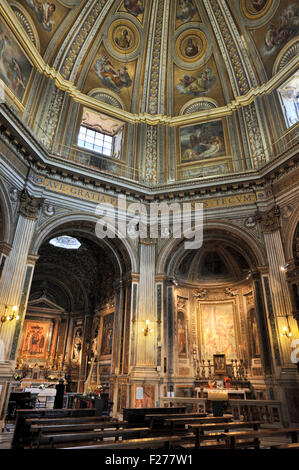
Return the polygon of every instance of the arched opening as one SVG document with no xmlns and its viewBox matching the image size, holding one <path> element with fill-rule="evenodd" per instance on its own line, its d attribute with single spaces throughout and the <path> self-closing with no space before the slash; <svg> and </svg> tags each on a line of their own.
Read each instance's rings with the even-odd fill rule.
<svg viewBox="0 0 299 470">
<path fill-rule="evenodd" d="M 93 221 L 71 220 L 57 225 L 47 232 L 35 245 L 39 258 L 36 264 L 32 282 L 17 363 L 17 372 L 23 381 L 30 385 L 56 383 L 61 378 L 65 380 L 69 392 L 89 392 L 101 384 L 104 389 L 104 396 L 110 396 L 110 376 L 117 365 L 111 358 L 117 357 L 124 311 L 121 294 L 124 278 L 129 285 L 132 268 L 129 255 L 119 238 L 100 240 L 95 236 Z"/>
<path fill-rule="evenodd" d="M 173 331 L 178 332 L 174 337 L 172 350 L 168 349 L 168 354 L 171 354 L 174 373 L 175 396 L 185 396 L 197 387 L 209 388 L 209 384 L 223 383 L 225 377 L 229 377 L 229 382 L 241 389 L 251 388 L 258 397 L 265 397 L 264 375 L 258 317 L 256 309 L 254 286 L 252 274 L 261 263 L 262 255 L 259 260 L 256 254 L 258 250 L 252 250 L 250 245 L 238 234 L 224 230 L 206 228 L 203 245 L 199 250 L 185 250 L 183 241 L 168 249 L 168 256 L 164 267 L 172 288 L 173 312 Z M 181 385 L 183 379 L 185 384 Z"/>
</svg>

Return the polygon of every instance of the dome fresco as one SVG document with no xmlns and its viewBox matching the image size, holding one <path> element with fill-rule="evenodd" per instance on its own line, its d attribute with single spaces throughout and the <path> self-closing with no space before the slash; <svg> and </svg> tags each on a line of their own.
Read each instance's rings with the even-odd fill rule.
<svg viewBox="0 0 299 470">
<path fill-rule="evenodd" d="M 14 0 L 5 2 L 6 8 L 1 9 L 1 59 L 7 70 L 1 77 L 11 94 L 17 97 L 17 104 L 22 113 L 30 113 L 31 125 L 40 142 L 56 152 L 66 153 L 75 148 L 82 117 L 83 105 L 110 117 L 120 119 L 127 123 L 122 144 L 122 161 L 144 181 L 153 183 L 170 178 L 169 167 L 173 168 L 175 179 L 188 179 L 213 176 L 224 173 L 259 167 L 272 158 L 272 143 L 284 132 L 285 124 L 280 104 L 273 90 L 273 80 L 284 66 L 294 62 L 298 45 L 299 11 L 297 1 L 261 0 L 233 0 L 225 3 L 214 0 L 138 0 L 60 1 Z M 157 141 L 157 133 L 163 136 L 163 142 L 155 152 L 149 151 Z M 280 114 L 276 130 L 270 131 L 272 115 Z M 139 143 L 131 142 L 137 132 L 140 136 Z M 252 102 L 254 96 L 261 97 Z"/>
</svg>

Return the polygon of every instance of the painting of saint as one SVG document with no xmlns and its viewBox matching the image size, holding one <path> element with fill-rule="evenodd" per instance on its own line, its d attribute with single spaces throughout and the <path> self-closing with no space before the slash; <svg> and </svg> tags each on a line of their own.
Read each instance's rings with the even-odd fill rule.
<svg viewBox="0 0 299 470">
<path fill-rule="evenodd" d="M 184 359 L 187 355 L 187 340 L 186 323 L 185 316 L 183 312 L 178 312 L 178 317 L 177 321 L 178 329 L 178 356 L 180 357 L 184 357 Z"/>
<path fill-rule="evenodd" d="M 196 12 L 196 9 L 194 5 L 192 0 L 179 0 L 178 3 L 178 7 L 176 17 L 178 19 L 185 23 L 191 20 Z"/>
<path fill-rule="evenodd" d="M 102 335 L 101 350 L 101 355 L 105 356 L 107 355 L 111 355 L 112 353 L 113 328 L 114 317 L 114 313 L 104 316 L 103 321 Z"/>
<path fill-rule="evenodd" d="M 201 328 L 203 352 L 203 357 L 212 359 L 215 354 L 225 354 L 226 358 L 230 360 L 236 358 L 236 342 L 233 307 L 233 303 L 221 303 L 217 304 L 207 303 L 202 303 L 200 307 L 201 309 Z"/>
<path fill-rule="evenodd" d="M 277 24 L 271 23 L 268 27 L 267 31 L 264 38 L 264 42 L 262 46 L 262 52 L 264 56 L 268 56 L 276 52 L 288 41 L 294 36 L 298 33 L 299 21 L 299 8 L 297 4 L 292 4 L 286 8 L 280 16 Z"/>
<path fill-rule="evenodd" d="M 188 38 L 186 47 L 185 48 L 185 55 L 188 57 L 193 57 L 198 54 L 198 49 L 197 45 L 193 43 L 193 39 L 192 38 Z"/>
<path fill-rule="evenodd" d="M 192 161 L 202 159 L 216 157 L 223 155 L 226 153 L 223 131 L 222 121 L 215 121 L 213 122 L 180 128 L 180 136 L 181 158 L 182 162 Z"/>
<path fill-rule="evenodd" d="M 27 85 L 32 68 L 30 63 L 25 56 L 13 38 L 9 31 L 4 25 L 0 24 L 0 78 L 13 92 L 19 99 L 22 99 Z"/>
<path fill-rule="evenodd" d="M 52 326 L 51 322 L 41 322 L 26 320 L 25 321 L 23 339 L 21 350 L 21 356 L 29 358 L 33 358 L 44 359 L 46 358 L 48 342 L 49 334 Z"/>
<path fill-rule="evenodd" d="M 196 76 L 192 75 L 184 74 L 182 78 L 176 86 L 176 89 L 182 94 L 187 94 L 196 97 L 201 96 L 207 94 L 216 83 L 216 76 L 213 75 L 211 70 L 208 66 L 204 71 L 197 74 Z"/>
<path fill-rule="evenodd" d="M 121 29 L 115 37 L 115 41 L 118 46 L 124 49 L 128 49 L 129 48 L 131 44 L 131 40 L 129 32 L 127 29 Z"/>
<path fill-rule="evenodd" d="M 56 5 L 53 3 L 46 2 L 42 2 L 38 0 L 26 0 L 27 5 L 33 10 L 36 16 L 38 21 L 45 31 L 50 32 L 52 31 L 52 26 L 55 24 L 53 20 L 53 16 L 56 10 Z"/>
<path fill-rule="evenodd" d="M 225 356 L 224 354 L 218 354 L 220 355 L 215 355 L 213 356 L 214 374 L 224 374 L 226 373 L 226 369 Z"/>
<path fill-rule="evenodd" d="M 132 83 L 131 79 L 128 73 L 126 65 L 121 65 L 117 71 L 108 58 L 102 55 L 101 54 L 95 64 L 95 72 L 99 79 L 100 78 L 103 84 L 115 92 L 119 93 L 123 87 L 130 87 Z"/>
<path fill-rule="evenodd" d="M 124 0 L 124 5 L 127 11 L 135 16 L 139 16 L 138 15 L 143 13 L 144 11 L 143 0 Z"/>
</svg>

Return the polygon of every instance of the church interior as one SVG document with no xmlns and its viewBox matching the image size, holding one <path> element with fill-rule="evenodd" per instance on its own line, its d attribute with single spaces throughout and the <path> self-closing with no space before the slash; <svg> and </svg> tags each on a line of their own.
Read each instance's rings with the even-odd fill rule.
<svg viewBox="0 0 299 470">
<path fill-rule="evenodd" d="M 16 447 L 65 447 L 86 446 L 133 448 L 171 446 L 231 446 L 270 445 L 299 448 L 299 207 L 298 203 L 299 39 L 299 9 L 297 0 L 51 0 L 0 0 L 0 441 Z M 60 420 L 78 435 L 74 443 L 62 431 Z M 223 432 L 215 443 L 208 432 L 216 429 Z M 56 437 L 50 436 L 50 422 L 55 426 Z M 93 437 L 95 423 L 103 430 Z M 58 405 L 59 385 L 64 392 Z M 164 439 L 158 434 L 163 423 Z"/>
</svg>

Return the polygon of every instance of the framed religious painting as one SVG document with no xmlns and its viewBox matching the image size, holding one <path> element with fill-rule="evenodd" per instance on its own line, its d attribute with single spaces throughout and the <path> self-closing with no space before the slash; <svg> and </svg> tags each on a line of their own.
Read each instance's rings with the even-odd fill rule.
<svg viewBox="0 0 299 470">
<path fill-rule="evenodd" d="M 225 375 L 226 373 L 226 359 L 225 354 L 215 354 L 213 355 L 214 373 L 216 375 L 220 375 L 221 374 Z"/>
<path fill-rule="evenodd" d="M 21 349 L 21 356 L 31 359 L 46 359 L 47 355 L 48 348 L 51 339 L 52 323 L 51 321 L 45 321 L 25 320 L 24 326 L 24 330 Z"/>
</svg>

